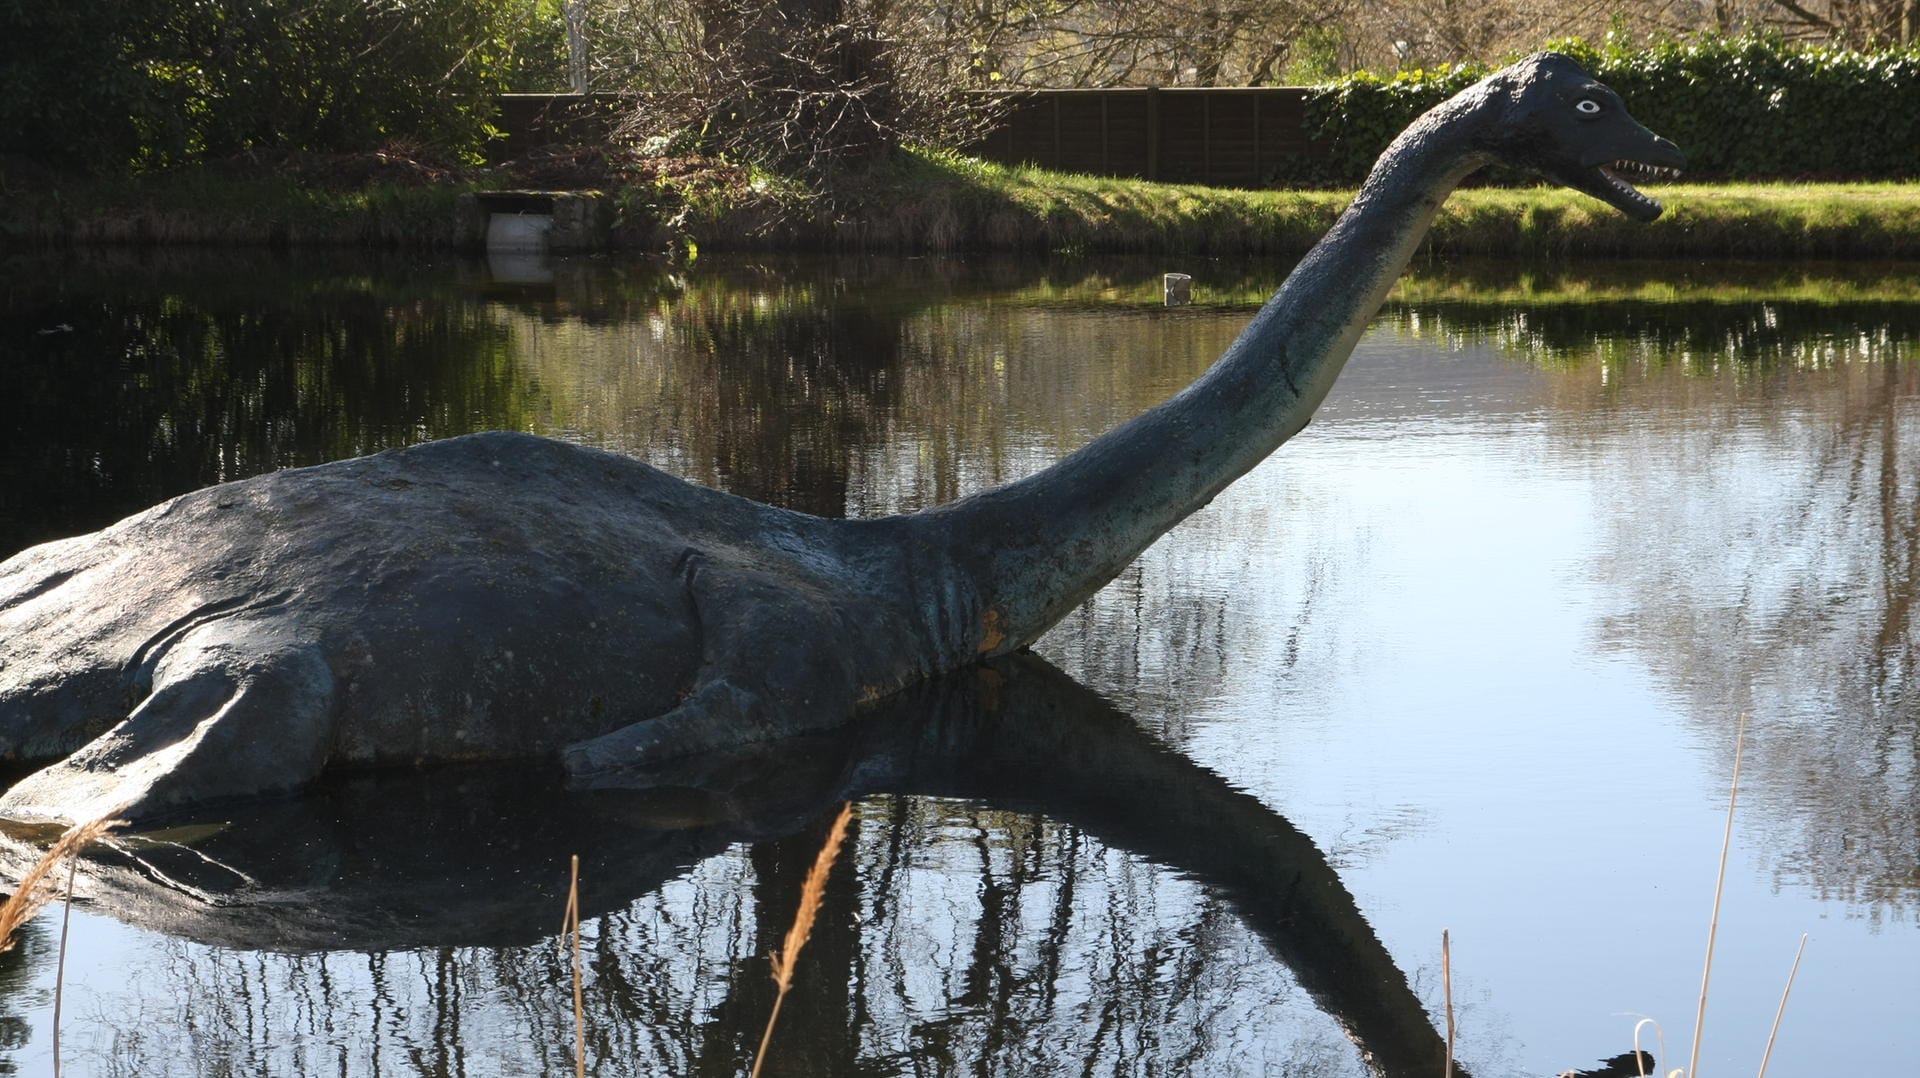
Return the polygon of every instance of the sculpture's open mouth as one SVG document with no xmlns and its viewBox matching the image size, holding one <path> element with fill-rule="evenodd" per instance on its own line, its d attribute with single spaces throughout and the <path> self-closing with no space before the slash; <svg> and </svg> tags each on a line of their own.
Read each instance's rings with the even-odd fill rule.
<svg viewBox="0 0 1920 1078">
<path fill-rule="evenodd" d="M 1638 220 L 1649 221 L 1658 217 L 1664 211 L 1661 203 L 1638 190 L 1625 176 L 1630 175 L 1642 181 L 1675 179 L 1681 175 L 1681 169 L 1624 158 L 1593 166 L 1594 182 L 1588 186 L 1589 192 Z"/>
</svg>

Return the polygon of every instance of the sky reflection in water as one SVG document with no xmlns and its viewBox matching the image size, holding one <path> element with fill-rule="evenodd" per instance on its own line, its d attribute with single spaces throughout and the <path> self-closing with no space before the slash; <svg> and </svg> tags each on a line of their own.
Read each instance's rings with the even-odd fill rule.
<svg viewBox="0 0 1920 1078">
<path fill-rule="evenodd" d="M 1167 538 L 1039 645 L 1045 665 L 990 702 L 956 689 L 901 722 L 941 750 L 821 745 L 762 769 L 673 780 L 706 788 L 606 810 L 484 776 L 445 780 L 419 804 L 348 789 L 189 841 L 260 882 L 241 911 L 122 889 L 118 917 L 77 913 L 65 1045 L 83 1073 L 296 1072 L 488 1074 L 570 1069 L 571 1015 L 556 930 L 571 845 L 606 850 L 587 876 L 590 1050 L 599 1073 L 735 1073 L 771 1000 L 761 955 L 778 939 L 834 797 L 860 794 L 856 839 L 781 1025 L 785 1072 L 1363 1073 L 1359 1042 L 1407 1061 L 1432 1048 L 1433 1029 L 1406 1016 L 1439 1003 L 1439 930 L 1452 929 L 1462 1057 L 1476 1074 L 1556 1073 L 1626 1050 L 1637 1013 L 1668 1027 L 1668 1067 L 1684 1063 L 1738 714 L 1752 719 L 1703 1067 L 1755 1067 L 1799 932 L 1814 934 L 1773 1063 L 1776 1073 L 1891 1072 L 1915 1058 L 1920 732 L 1913 697 L 1916 475 L 1920 270 L 1605 266 L 1549 269 L 1425 269 L 1404 285 L 1310 429 Z M 477 266 L 189 261 L 12 270 L 0 341 L 19 391 L 0 404 L 0 551 L 89 528 L 204 483 L 487 427 L 518 426 L 634 453 L 695 480 L 815 513 L 865 515 L 924 507 L 1034 470 L 1184 385 L 1230 341 L 1276 273 L 1193 266 L 1203 306 L 1169 313 L 1150 305 L 1159 265 L 702 262 L 691 270 L 567 263 L 548 280 L 502 283 Z M 52 942 L 44 924 L 0 968 L 0 1051 L 25 1070 L 46 1067 Z M 1340 931 L 1302 932 L 1280 881 L 1305 872 L 1355 911 Z M 938 737 L 1026 707 L 1049 715 L 997 740 L 997 766 Z M 397 816 L 383 828 L 340 807 L 366 802 Z"/>
</svg>

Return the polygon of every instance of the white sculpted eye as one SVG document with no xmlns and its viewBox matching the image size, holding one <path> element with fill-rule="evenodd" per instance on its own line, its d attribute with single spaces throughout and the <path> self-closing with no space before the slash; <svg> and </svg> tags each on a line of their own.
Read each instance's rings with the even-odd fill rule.
<svg viewBox="0 0 1920 1078">
<path fill-rule="evenodd" d="M 1602 107 L 1599 102 L 1591 99 L 1582 99 L 1576 103 L 1575 107 L 1580 113 L 1590 115 L 1597 114 L 1602 111 Z"/>
</svg>

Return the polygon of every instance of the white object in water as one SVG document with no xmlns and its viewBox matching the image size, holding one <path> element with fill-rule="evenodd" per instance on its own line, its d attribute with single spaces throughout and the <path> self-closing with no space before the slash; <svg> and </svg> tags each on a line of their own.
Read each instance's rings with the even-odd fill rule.
<svg viewBox="0 0 1920 1078">
<path fill-rule="evenodd" d="M 1183 306 L 1191 303 L 1191 290 L 1192 276 L 1182 273 L 1166 273 L 1163 278 L 1164 302 L 1166 306 Z"/>
<path fill-rule="evenodd" d="M 489 214 L 485 247 L 490 251 L 500 250 L 523 251 L 546 251 L 549 245 L 549 233 L 553 226 L 552 214 L 530 213 L 496 213 Z"/>
</svg>

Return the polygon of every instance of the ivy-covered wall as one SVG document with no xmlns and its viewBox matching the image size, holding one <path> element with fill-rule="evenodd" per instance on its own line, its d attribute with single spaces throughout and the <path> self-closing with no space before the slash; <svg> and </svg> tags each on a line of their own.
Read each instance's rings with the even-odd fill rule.
<svg viewBox="0 0 1920 1078">
<path fill-rule="evenodd" d="M 1920 175 L 1920 49 L 1877 52 L 1789 44 L 1770 37 L 1739 37 L 1637 45 L 1616 38 L 1597 45 L 1576 41 L 1558 41 L 1549 47 L 1570 54 L 1623 96 L 1633 114 L 1651 129 L 1675 141 L 1688 156 L 1688 180 L 1859 180 L 1910 179 Z M 1490 66 L 1403 72 L 1388 79 L 1362 74 L 1314 88 L 1306 105 L 1307 135 L 1326 152 L 1295 159 L 1280 183 L 1314 186 L 1356 185 L 1391 139 L 1423 111 L 1485 75 Z"/>
</svg>

